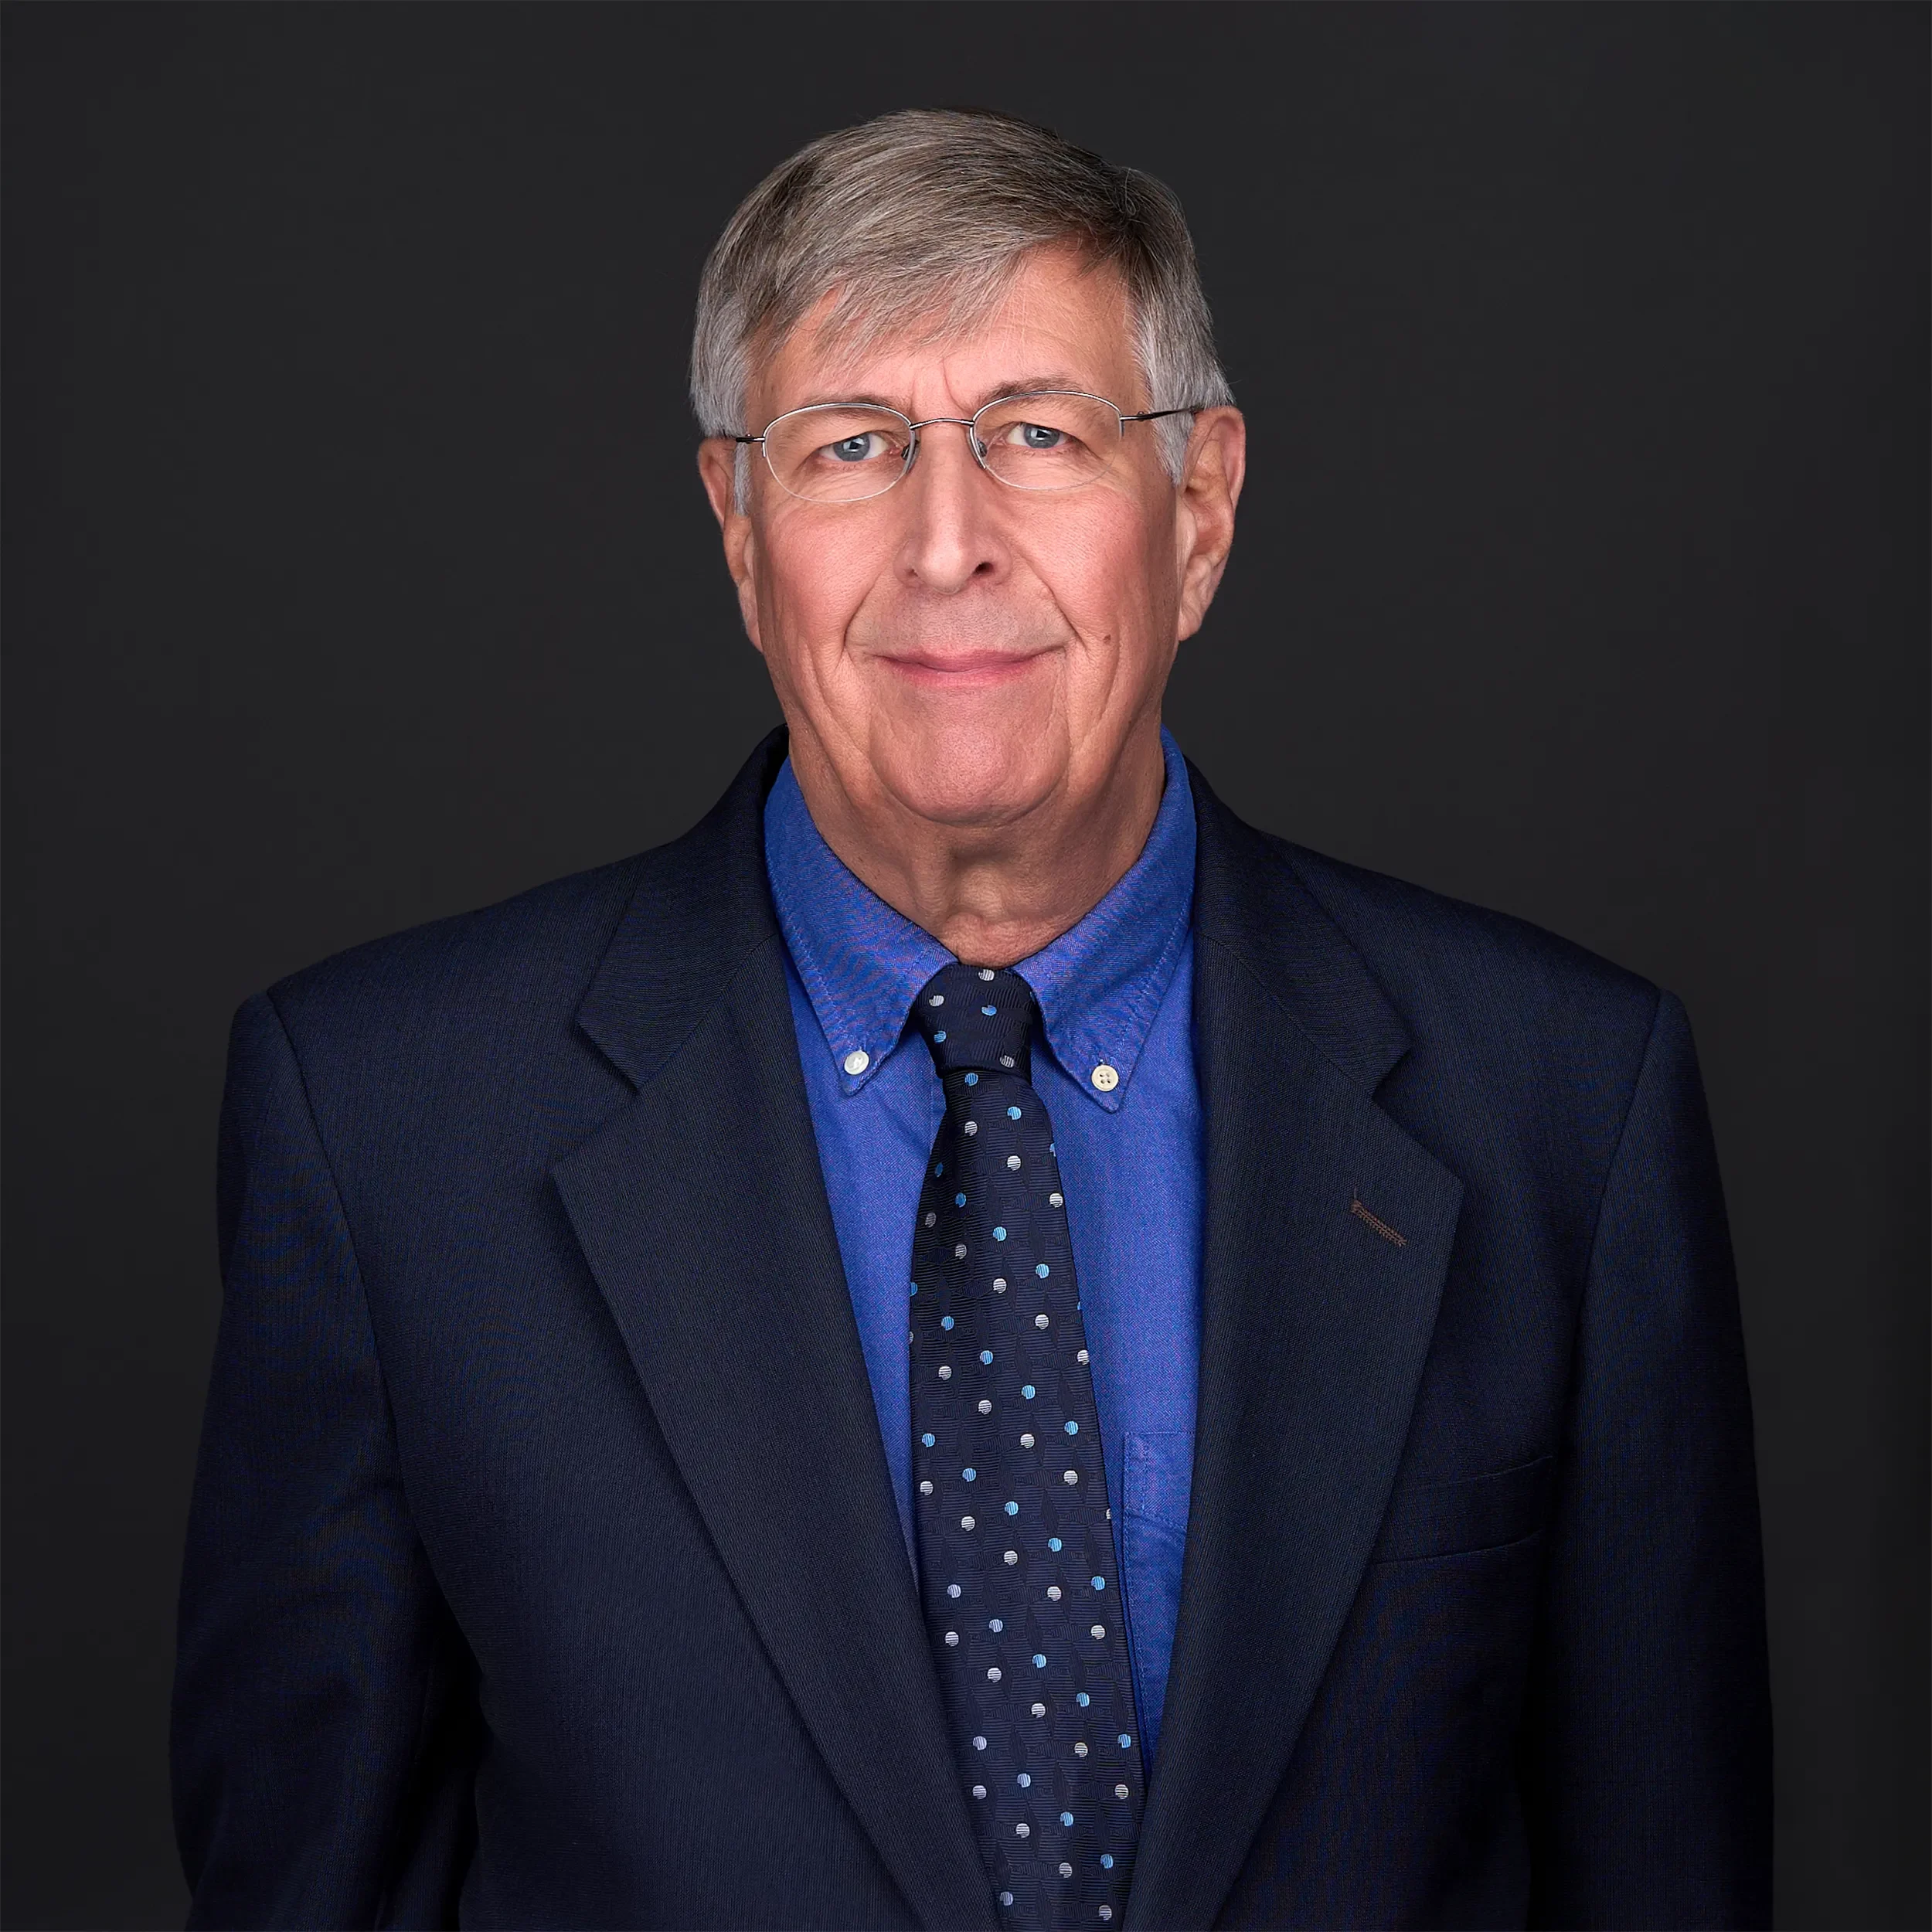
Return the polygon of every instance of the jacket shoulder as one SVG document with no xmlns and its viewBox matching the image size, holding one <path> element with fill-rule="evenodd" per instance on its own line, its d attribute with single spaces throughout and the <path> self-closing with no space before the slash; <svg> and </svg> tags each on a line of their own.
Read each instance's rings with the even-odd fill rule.
<svg viewBox="0 0 1932 1932">
<path fill-rule="evenodd" d="M 575 1009 L 634 896 L 648 852 L 544 883 L 495 904 L 425 923 L 357 945 L 291 975 L 270 987 L 266 996 L 298 1046 L 335 1041 L 371 1045 L 383 1035 L 400 1041 L 427 1029 L 519 1014 L 525 1026 Z"/>
<path fill-rule="evenodd" d="M 1263 835 L 1315 902 L 1362 955 L 1398 1008 L 1411 1015 L 1434 1008 L 1460 1009 L 1471 1019 L 1516 1027 L 1537 1014 L 1555 1022 L 1648 1033 L 1662 994 L 1651 981 L 1553 932 L 1505 913 L 1464 901 Z"/>
</svg>

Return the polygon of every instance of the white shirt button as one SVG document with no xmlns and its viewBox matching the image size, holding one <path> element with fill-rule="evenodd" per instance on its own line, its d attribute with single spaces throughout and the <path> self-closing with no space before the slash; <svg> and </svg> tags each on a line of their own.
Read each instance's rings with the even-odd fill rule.
<svg viewBox="0 0 1932 1932">
<path fill-rule="evenodd" d="M 845 1056 L 843 1063 L 844 1071 L 849 1076 L 855 1077 L 863 1073 L 869 1066 L 869 1056 L 863 1049 L 854 1049 Z"/>
<path fill-rule="evenodd" d="M 1112 1092 L 1119 1084 L 1120 1077 L 1117 1070 L 1111 1064 L 1102 1063 L 1094 1067 L 1090 1075 L 1091 1083 L 1097 1090 L 1104 1093 Z"/>
</svg>

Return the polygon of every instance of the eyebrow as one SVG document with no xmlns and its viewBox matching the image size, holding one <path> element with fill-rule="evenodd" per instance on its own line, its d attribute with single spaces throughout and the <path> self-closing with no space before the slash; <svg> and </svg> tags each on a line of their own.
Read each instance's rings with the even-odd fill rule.
<svg viewBox="0 0 1932 1932">
<path fill-rule="evenodd" d="M 1097 393 L 1084 388 L 1080 379 L 1063 371 L 1003 379 L 982 391 L 969 415 L 977 410 L 1007 396 L 1034 393 L 1059 391 L 1091 395 Z M 844 403 L 864 405 L 890 410 L 914 420 L 911 412 L 879 393 L 863 391 L 843 391 L 812 395 L 807 400 L 793 406 L 794 410 Z"/>
</svg>

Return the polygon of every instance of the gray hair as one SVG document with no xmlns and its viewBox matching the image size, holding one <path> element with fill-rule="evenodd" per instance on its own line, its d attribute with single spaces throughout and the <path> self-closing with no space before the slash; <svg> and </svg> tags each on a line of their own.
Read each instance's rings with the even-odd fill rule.
<svg viewBox="0 0 1932 1932">
<path fill-rule="evenodd" d="M 1211 319 L 1185 217 L 1173 192 L 1150 175 L 1114 165 L 1042 127 L 988 111 L 900 111 L 820 138 L 780 165 L 742 202 L 709 256 L 701 280 L 692 355 L 690 394 L 703 434 L 724 436 L 754 428 L 741 420 L 754 353 L 774 350 L 825 297 L 837 293 L 825 327 L 859 348 L 918 327 L 930 340 L 970 330 L 992 311 L 1029 252 L 1060 242 L 1121 274 L 1135 323 L 1137 358 L 1152 407 L 1209 406 L 1233 400 L 1215 351 Z M 1177 484 L 1194 418 L 1183 414 L 1151 423 L 1164 464 Z M 738 493 L 742 507 L 747 479 L 740 445 Z"/>
</svg>

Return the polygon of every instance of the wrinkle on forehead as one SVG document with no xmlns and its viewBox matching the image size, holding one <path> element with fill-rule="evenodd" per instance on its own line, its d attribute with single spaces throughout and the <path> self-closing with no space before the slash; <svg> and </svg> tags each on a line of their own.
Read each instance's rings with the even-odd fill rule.
<svg viewBox="0 0 1932 1932">
<path fill-rule="evenodd" d="M 960 343 L 982 332 L 997 312 L 1017 299 L 1016 310 L 1008 319 L 1023 325 L 1033 293 L 1022 280 L 1025 270 L 1044 257 L 1057 256 L 1077 266 L 1082 278 L 1111 265 L 1065 242 L 1039 244 L 997 264 L 976 264 L 938 284 L 928 277 L 841 284 L 820 298 L 791 328 L 770 334 L 760 345 L 758 360 L 768 365 L 787 345 L 804 336 L 828 376 L 852 375 L 882 347 L 927 349 Z M 1125 288 L 1114 277 L 1124 307 Z"/>
</svg>

